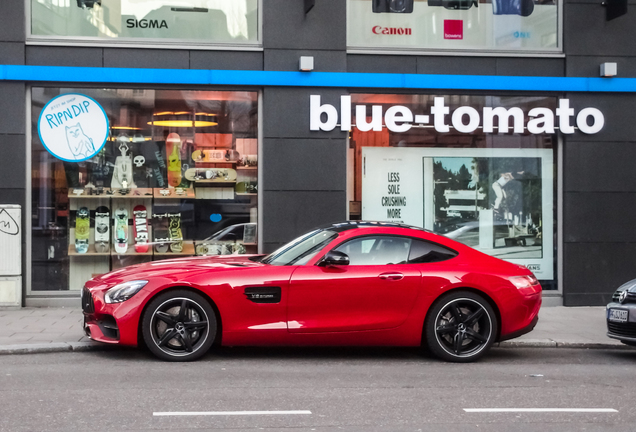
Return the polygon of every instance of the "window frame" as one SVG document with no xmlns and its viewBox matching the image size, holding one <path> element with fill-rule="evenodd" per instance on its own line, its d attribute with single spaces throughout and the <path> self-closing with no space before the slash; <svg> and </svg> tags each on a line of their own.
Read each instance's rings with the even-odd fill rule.
<svg viewBox="0 0 636 432">
<path fill-rule="evenodd" d="M 349 264 L 353 266 L 364 266 L 373 265 L 377 266 L 396 265 L 417 265 L 432 264 L 449 260 L 455 258 L 459 255 L 459 252 L 453 249 L 432 241 L 427 240 L 412 236 L 395 234 L 378 233 L 380 234 L 364 234 L 351 238 L 345 240 L 335 245 L 321 256 L 314 265 L 319 266 L 327 254 L 332 251 L 336 251 L 340 247 L 352 241 L 359 240 L 368 237 L 397 237 L 407 239 L 412 241 L 419 241 L 440 247 L 454 253 L 454 256 L 445 260 L 432 262 L 433 263 L 416 263 L 410 262 L 410 258 L 412 243 L 409 247 L 409 251 L 407 257 L 407 262 L 395 264 L 365 264 L 363 265 Z"/>
<path fill-rule="evenodd" d="M 105 38 L 97 37 L 38 35 L 32 34 L 32 15 L 31 0 L 25 0 L 25 45 L 46 46 L 86 47 L 109 48 L 137 48 L 160 49 L 189 50 L 244 51 L 263 51 L 263 0 L 258 0 L 257 25 L 257 38 L 255 42 L 244 43 L 216 42 L 206 42 L 199 40 L 177 39 L 135 38 Z"/>
<path fill-rule="evenodd" d="M 82 287 L 76 289 L 60 290 L 32 290 L 32 277 L 33 261 L 32 257 L 33 241 L 33 224 L 31 216 L 23 219 L 24 220 L 25 238 L 25 246 L 23 250 L 24 259 L 23 276 L 23 304 L 27 307 L 48 307 L 61 305 L 74 307 L 80 296 Z M 104 85 L 92 83 L 51 81 L 45 81 L 38 83 L 27 83 L 24 99 L 26 108 L 25 135 L 27 143 L 24 147 L 26 166 L 24 177 L 26 187 L 25 204 L 23 208 L 23 214 L 31 215 L 33 210 L 32 147 L 33 132 L 32 125 L 32 110 L 33 106 L 32 89 L 38 87 L 97 89 L 104 88 Z M 126 85 L 113 83 L 106 88 L 117 89 L 152 89 L 185 91 L 190 90 L 253 92 L 257 93 L 257 113 L 258 123 L 256 132 L 258 143 L 257 149 L 259 162 L 263 160 L 263 90 L 243 85 L 221 87 L 217 86 L 206 88 L 199 85 L 140 83 Z M 260 191 L 256 196 L 257 208 L 257 226 L 262 225 L 263 217 L 263 195 Z M 263 229 L 257 229 L 257 254 L 263 254 Z M 263 169 L 257 169 L 257 182 L 262 184 L 263 178 Z"/>
<path fill-rule="evenodd" d="M 349 41 L 349 30 L 350 0 L 346 0 L 346 54 L 378 55 L 396 55 L 439 56 L 489 57 L 493 56 L 502 57 L 522 57 L 545 58 L 565 58 L 564 45 L 564 0 L 558 0 L 557 7 L 557 46 L 554 48 L 548 48 L 541 50 L 488 49 L 484 48 L 466 49 L 426 48 L 400 46 L 402 47 L 381 47 L 361 46 L 351 45 Z"/>
</svg>

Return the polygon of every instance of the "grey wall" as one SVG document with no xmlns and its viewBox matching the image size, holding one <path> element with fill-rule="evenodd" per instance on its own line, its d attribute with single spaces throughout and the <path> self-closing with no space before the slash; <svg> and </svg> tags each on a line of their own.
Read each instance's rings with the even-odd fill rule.
<svg viewBox="0 0 636 432">
<path fill-rule="evenodd" d="M 263 183 L 259 186 L 263 196 L 263 246 L 265 251 L 270 251 L 312 228 L 326 223 L 344 220 L 346 216 L 346 134 L 339 131 L 325 132 L 311 132 L 309 128 L 309 96 L 317 91 L 303 88 L 273 88 L 265 88 L 263 95 Z M 343 0 L 319 0 L 309 14 L 305 15 L 302 2 L 291 2 L 287 0 L 269 0 L 264 3 L 263 37 L 265 70 L 297 71 L 300 55 L 314 56 L 315 71 L 343 72 L 347 70 L 345 21 L 346 6 Z M 340 95 L 347 93 L 345 89 L 321 89 L 316 92 L 322 95 L 323 103 L 337 103 Z"/>
<path fill-rule="evenodd" d="M 636 277 L 633 264 L 636 260 L 636 224 L 632 215 L 636 210 L 636 182 L 633 161 L 636 156 L 636 126 L 633 120 L 633 111 L 636 104 L 636 95 L 616 94 L 590 95 L 573 94 L 569 96 L 574 106 L 581 107 L 593 106 L 598 108 L 605 114 L 606 126 L 599 134 L 593 135 L 578 134 L 566 137 L 564 151 L 564 281 L 564 305 L 601 305 L 608 302 L 613 291 L 621 284 Z"/>
<path fill-rule="evenodd" d="M 636 276 L 633 270 L 636 259 L 636 224 L 631 216 L 636 206 L 636 184 L 631 156 L 636 156 L 636 126 L 633 114 L 636 103 L 636 94 L 600 94 L 567 94 L 575 107 L 597 107 L 605 114 L 606 126 L 600 133 L 595 135 L 576 134 L 565 138 L 563 169 L 564 181 L 564 264 L 563 288 L 565 305 L 603 305 L 609 301 L 614 290 L 620 285 Z M 598 77 L 602 62 L 617 62 L 619 77 L 636 77 L 636 29 L 633 25 L 633 16 L 636 2 L 630 0 L 629 14 L 608 22 L 600 4 L 591 0 L 570 0 L 564 4 L 564 21 L 566 64 L 566 77 Z"/>
<path fill-rule="evenodd" d="M 24 221 L 28 215 L 24 212 L 25 208 L 26 186 L 26 156 L 25 115 L 26 111 L 25 98 L 25 83 L 0 82 L 0 155 L 0 204 L 18 204 L 22 206 Z M 0 14 L 0 64 L 24 64 L 25 41 L 24 20 L 24 2 L 11 0 L 11 5 Z M 23 221 L 22 230 L 23 269 L 25 269 L 26 257 L 26 232 Z M 23 292 L 26 292 L 26 282 L 23 276 Z"/>
</svg>

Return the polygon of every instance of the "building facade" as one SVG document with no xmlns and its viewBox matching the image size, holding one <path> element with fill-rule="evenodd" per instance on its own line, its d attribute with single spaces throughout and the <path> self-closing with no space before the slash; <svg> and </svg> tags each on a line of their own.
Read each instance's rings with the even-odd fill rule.
<svg viewBox="0 0 636 432">
<path fill-rule="evenodd" d="M 82 284 L 90 277 L 131 264 L 189 255 L 269 252 L 315 226 L 347 219 L 395 221 L 421 226 L 532 269 L 543 284 L 547 304 L 603 305 L 617 286 L 633 277 L 632 264 L 636 255 L 636 231 L 628 216 L 636 202 L 636 180 L 630 157 L 636 154 L 632 108 L 636 103 L 636 44 L 628 15 L 608 21 L 601 5 L 582 1 L 493 3 L 374 0 L 320 0 L 314 3 L 284 0 L 189 1 L 69 0 L 7 0 L 0 24 L 0 204 L 20 205 L 21 213 L 9 207 L 0 211 L 2 261 L 18 255 L 19 271 L 0 273 L 0 305 L 77 305 Z M 615 62 L 618 76 L 600 78 L 600 65 L 609 76 Z"/>
</svg>

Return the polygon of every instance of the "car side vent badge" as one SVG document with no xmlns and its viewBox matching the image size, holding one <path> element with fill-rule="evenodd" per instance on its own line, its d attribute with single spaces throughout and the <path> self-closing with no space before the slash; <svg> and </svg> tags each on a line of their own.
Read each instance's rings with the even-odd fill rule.
<svg viewBox="0 0 636 432">
<path fill-rule="evenodd" d="M 247 299 L 255 303 L 280 303 L 281 299 L 281 287 L 248 287 L 244 289 L 244 294 L 246 295 Z"/>
</svg>

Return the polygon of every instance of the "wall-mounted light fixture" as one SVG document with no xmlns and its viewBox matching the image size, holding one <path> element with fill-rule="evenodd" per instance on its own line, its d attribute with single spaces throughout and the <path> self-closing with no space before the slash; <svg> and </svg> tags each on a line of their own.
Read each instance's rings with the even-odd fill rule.
<svg viewBox="0 0 636 432">
<path fill-rule="evenodd" d="M 605 62 L 600 65 L 600 76 L 603 77 L 613 77 L 617 75 L 617 63 L 613 62 Z"/>
<path fill-rule="evenodd" d="M 311 71 L 314 69 L 314 57 L 312 56 L 301 56 L 299 62 L 299 70 L 302 71 L 306 72 Z"/>
<path fill-rule="evenodd" d="M 205 113 L 194 113 L 186 111 L 182 111 L 180 112 L 162 112 L 153 114 L 153 120 L 147 123 L 149 125 L 167 127 L 208 127 L 215 126 L 219 123 L 214 121 L 215 114 Z"/>
</svg>

